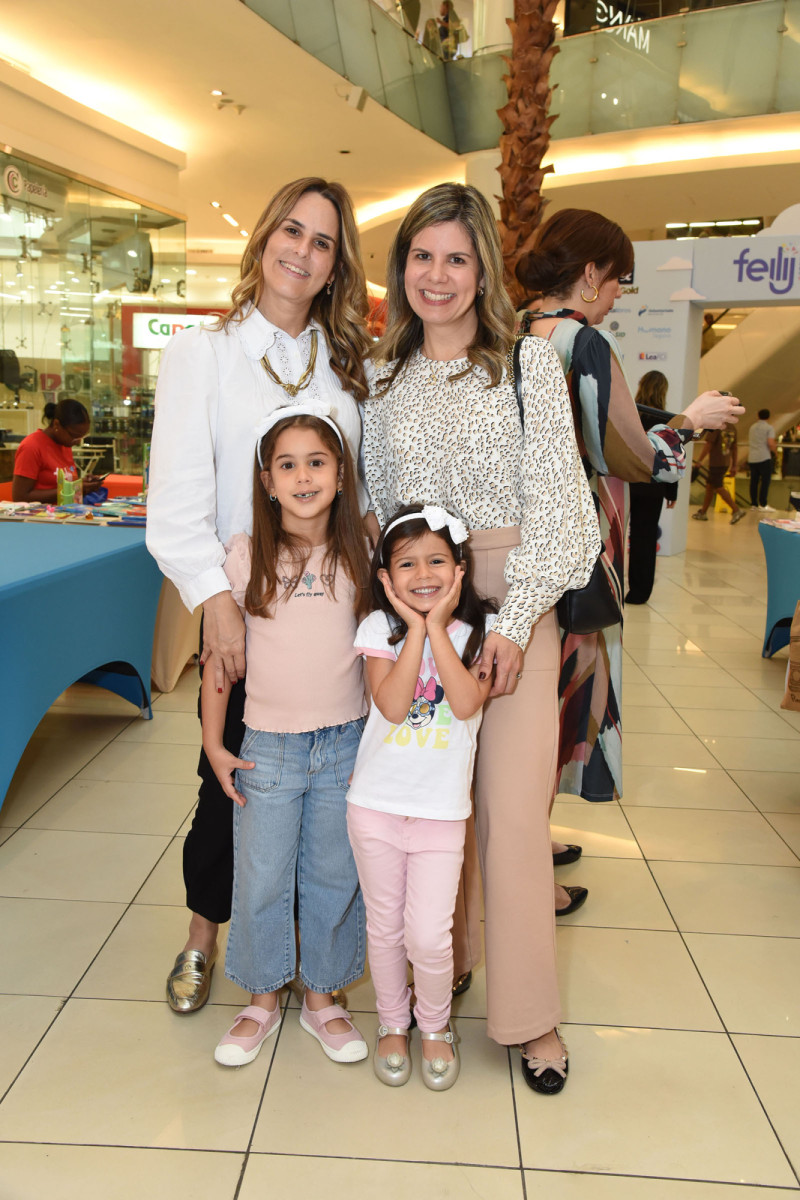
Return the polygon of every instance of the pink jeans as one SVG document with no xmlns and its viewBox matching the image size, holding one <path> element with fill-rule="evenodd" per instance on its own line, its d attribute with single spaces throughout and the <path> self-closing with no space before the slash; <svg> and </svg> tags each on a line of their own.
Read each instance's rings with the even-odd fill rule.
<svg viewBox="0 0 800 1200">
<path fill-rule="evenodd" d="M 369 963 L 376 994 L 378 1016 L 384 1025 L 406 1029 L 410 1025 L 409 989 L 407 983 L 407 962 L 413 963 L 416 998 L 415 1015 L 421 1032 L 436 1032 L 446 1027 L 450 1013 L 453 971 L 452 923 L 462 863 L 466 822 L 408 818 L 347 804 L 348 830 L 366 907 Z"/>
</svg>

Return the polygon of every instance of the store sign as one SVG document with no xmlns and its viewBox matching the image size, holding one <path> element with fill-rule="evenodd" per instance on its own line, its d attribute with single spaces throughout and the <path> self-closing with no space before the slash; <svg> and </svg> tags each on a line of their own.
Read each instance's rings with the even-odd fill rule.
<svg viewBox="0 0 800 1200">
<path fill-rule="evenodd" d="M 48 197 L 48 191 L 47 186 L 27 179 L 15 165 L 8 165 L 3 172 L 3 184 L 5 194 L 14 197 L 31 196 Z"/>
<path fill-rule="evenodd" d="M 184 329 L 200 325 L 208 325 L 216 323 L 218 319 L 217 314 L 189 315 L 175 315 L 164 313 L 133 313 L 133 334 L 132 343 L 134 348 L 143 349 L 163 349 L 174 334 Z"/>
<path fill-rule="evenodd" d="M 695 244 L 692 287 L 704 297 L 727 298 L 726 302 L 734 303 L 751 301 L 785 299 L 800 303 L 800 237 L 772 237 L 760 235 L 751 239 L 709 239 Z"/>
</svg>

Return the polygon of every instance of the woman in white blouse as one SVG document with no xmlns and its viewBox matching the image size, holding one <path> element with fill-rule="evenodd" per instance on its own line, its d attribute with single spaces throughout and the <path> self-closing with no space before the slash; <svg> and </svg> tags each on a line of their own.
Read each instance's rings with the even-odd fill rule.
<svg viewBox="0 0 800 1200">
<path fill-rule="evenodd" d="M 225 544 L 234 533 L 251 531 L 255 428 L 273 409 L 298 401 L 327 400 L 357 462 L 361 437 L 360 403 L 368 393 L 363 360 L 369 346 L 365 323 L 368 303 L 351 200 L 342 185 L 306 177 L 283 186 L 267 204 L 246 247 L 230 309 L 214 327 L 196 326 L 174 336 L 164 353 L 157 386 L 148 501 L 147 545 L 163 572 L 175 583 L 188 609 L 203 605 L 203 662 L 211 655 L 221 686 L 225 673 L 236 686 L 232 689 L 225 731 L 225 747 L 238 755 L 243 729 L 245 628 L 224 570 Z M 191 919 L 188 939 L 167 980 L 167 1002 L 178 1013 L 195 1012 L 207 999 L 215 959 L 218 925 L 230 919 L 233 863 L 231 802 L 226 798 L 201 751 L 198 808 L 184 847 L 184 876 Z"/>
<path fill-rule="evenodd" d="M 514 340 L 515 315 L 502 282 L 503 266 L 498 233 L 488 202 L 474 188 L 444 183 L 422 194 L 410 209 L 391 248 L 387 272 L 387 328 L 377 350 L 377 367 L 364 413 L 364 455 L 367 481 L 379 522 L 383 525 L 401 504 L 425 502 L 441 505 L 461 518 L 471 531 L 478 587 L 502 603 L 482 654 L 482 669 L 496 674 L 484 718 L 475 781 L 476 826 L 484 881 L 489 1035 L 502 1044 L 521 1044 L 525 1080 L 537 1091 L 551 1094 L 563 1088 L 567 1070 L 566 1051 L 556 1028 L 560 1015 L 556 975 L 552 861 L 547 812 L 554 782 L 558 733 L 557 688 L 560 643 L 553 606 L 565 590 L 586 585 L 601 545 L 594 507 L 578 454 L 568 393 L 558 356 L 544 339 L 526 339 L 522 352 L 524 424 L 522 428 L 507 358 Z"/>
</svg>

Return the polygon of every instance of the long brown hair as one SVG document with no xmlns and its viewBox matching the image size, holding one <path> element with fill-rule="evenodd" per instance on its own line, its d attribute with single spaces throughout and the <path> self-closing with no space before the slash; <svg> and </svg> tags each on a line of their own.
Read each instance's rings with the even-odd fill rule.
<svg viewBox="0 0 800 1200">
<path fill-rule="evenodd" d="M 668 388 L 668 381 L 666 376 L 657 369 L 644 373 L 639 382 L 635 402 L 640 404 L 664 410 L 666 406 L 666 399 Z"/>
<path fill-rule="evenodd" d="M 220 320 L 219 328 L 243 321 L 248 304 L 258 306 L 263 290 L 262 258 L 268 238 L 287 219 L 302 196 L 310 192 L 318 193 L 335 207 L 339 220 L 339 237 L 337 242 L 335 274 L 330 293 L 323 287 L 312 302 L 308 317 L 317 321 L 324 330 L 330 354 L 330 364 L 342 385 L 359 402 L 365 399 L 368 389 L 363 363 L 372 343 L 365 326 L 369 305 L 356 225 L 351 199 L 343 185 L 318 177 L 306 177 L 288 183 L 273 196 L 259 217 L 242 257 L 240 282 L 232 290 L 232 307 Z"/>
<path fill-rule="evenodd" d="M 382 392 L 389 388 L 410 357 L 423 343 L 424 333 L 422 319 L 412 310 L 405 291 L 405 270 L 412 241 L 422 231 L 430 226 L 455 221 L 462 225 L 472 242 L 484 281 L 483 295 L 476 295 L 475 305 L 478 321 L 475 337 L 467 352 L 469 363 L 486 369 L 492 388 L 500 382 L 514 338 L 515 314 L 503 282 L 503 265 L 501 245 L 494 217 L 484 196 L 475 187 L 454 183 L 444 183 L 429 189 L 416 199 L 403 220 L 390 250 L 387 264 L 386 331 L 372 353 L 379 363 L 397 362 L 388 378 L 379 380 Z M 466 371 L 448 377 L 451 383 L 463 376 Z"/>
<path fill-rule="evenodd" d="M 582 275 L 588 263 L 594 262 L 603 273 L 601 284 L 611 278 L 626 275 L 633 269 L 634 255 L 632 243 L 619 225 L 592 210 L 565 209 L 551 216 L 537 231 L 532 251 L 521 257 L 516 267 L 516 277 L 531 297 L 550 296 L 565 298 Z"/>
<path fill-rule="evenodd" d="M 367 595 L 369 563 L 359 506 L 355 472 L 346 439 L 340 444 L 335 432 L 327 422 L 308 414 L 298 414 L 279 421 L 265 434 L 260 443 L 261 459 L 266 469 L 271 469 L 276 443 L 281 433 L 292 426 L 317 432 L 326 449 L 333 454 L 339 464 L 341 493 L 333 500 L 328 519 L 328 541 L 322 571 L 331 577 L 330 593 L 335 599 L 335 576 L 340 563 L 355 589 L 354 609 L 358 620 L 369 612 Z M 284 592 L 282 599 L 289 600 L 305 570 L 312 548 L 305 539 L 286 532 L 282 524 L 279 504 L 270 501 L 262 482 L 257 446 L 254 458 L 253 493 L 253 523 L 251 572 L 245 595 L 245 610 L 252 615 L 268 618 L 272 616 L 277 593 L 279 559 L 289 559 L 295 584 Z"/>
</svg>

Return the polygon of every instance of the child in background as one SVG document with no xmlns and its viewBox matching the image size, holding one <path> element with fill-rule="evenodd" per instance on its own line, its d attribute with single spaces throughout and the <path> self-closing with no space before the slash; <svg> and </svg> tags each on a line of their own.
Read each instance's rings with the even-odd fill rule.
<svg viewBox="0 0 800 1200">
<path fill-rule="evenodd" d="M 357 630 L 356 647 L 366 660 L 372 704 L 348 797 L 348 828 L 366 905 L 370 964 L 380 1022 L 373 1063 L 376 1076 L 389 1087 L 405 1084 L 412 1070 L 408 1042 L 411 1017 L 407 965 L 413 962 L 416 999 L 414 1014 L 423 1040 L 423 1083 L 432 1090 L 446 1090 L 456 1082 L 460 1062 L 449 1022 L 453 974 L 452 923 L 462 863 L 478 730 L 492 678 L 479 676 L 479 655 L 497 607 L 477 594 L 472 579 L 472 564 L 464 525 L 438 506 L 406 506 L 387 524 L 376 547 L 371 576 L 371 597 L 375 609 Z"/>
<path fill-rule="evenodd" d="M 301 979 L 305 987 L 300 1023 L 334 1062 L 355 1062 L 367 1057 L 367 1046 L 345 1011 L 330 996 L 363 975 L 365 940 L 363 903 L 346 827 L 346 795 L 366 712 L 362 666 L 352 646 L 358 618 L 365 612 L 368 563 L 351 456 L 327 404 L 308 403 L 275 410 L 258 428 L 253 498 L 253 537 L 237 533 L 228 545 L 225 569 L 246 622 L 246 732 L 238 758 L 225 750 L 222 739 L 230 682 L 217 690 L 215 671 L 206 664 L 202 685 L 203 746 L 221 786 L 234 802 L 234 890 L 225 975 L 252 995 L 214 1051 L 216 1062 L 230 1067 L 250 1063 L 282 1020 L 278 991 L 296 977 L 294 902 L 297 891 Z"/>
</svg>

